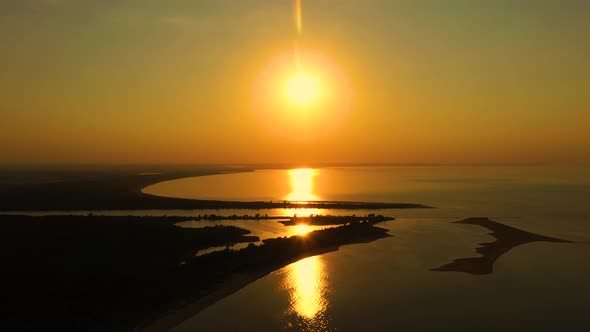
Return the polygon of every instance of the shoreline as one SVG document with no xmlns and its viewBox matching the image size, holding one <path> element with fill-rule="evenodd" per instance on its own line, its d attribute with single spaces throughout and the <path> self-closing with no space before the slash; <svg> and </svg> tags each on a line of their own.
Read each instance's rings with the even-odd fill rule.
<svg viewBox="0 0 590 332">
<path fill-rule="evenodd" d="M 479 243 L 475 250 L 482 256 L 477 257 L 463 258 L 458 258 L 447 264 L 431 269 L 431 271 L 442 272 L 462 272 L 474 275 L 484 275 L 493 273 L 493 268 L 496 260 L 514 248 L 521 245 L 533 242 L 575 243 L 574 242 L 566 240 L 535 234 L 482 217 L 475 217 L 453 222 L 457 224 L 464 224 L 480 226 L 491 231 L 490 235 L 496 239 L 492 242 Z"/>
<path fill-rule="evenodd" d="M 178 308 L 172 310 L 155 319 L 149 319 L 144 323 L 131 330 L 137 332 L 155 332 L 168 331 L 178 326 L 187 320 L 193 317 L 212 305 L 237 292 L 248 285 L 277 271 L 289 265 L 297 262 L 303 259 L 328 253 L 338 251 L 341 245 L 346 245 L 366 243 L 393 236 L 385 233 L 387 235 L 380 237 L 369 237 L 358 239 L 351 243 L 347 243 L 320 248 L 303 253 L 277 264 L 270 265 L 260 270 L 235 273 L 222 282 L 220 286 L 204 296 L 195 300 L 184 303 L 179 303 Z"/>
<path fill-rule="evenodd" d="M 227 280 L 223 281 L 222 285 L 217 289 L 206 295 L 193 301 L 190 301 L 185 304 L 179 304 L 179 308 L 173 310 L 159 318 L 149 320 L 132 330 L 138 332 L 156 332 L 167 331 L 178 326 L 184 322 L 212 305 L 233 294 L 252 283 L 271 274 L 272 273 L 298 261 L 310 257 L 320 255 L 330 252 L 338 251 L 339 247 L 333 247 L 302 255 L 282 264 L 281 266 L 270 267 L 266 270 L 251 272 L 243 272 L 233 275 Z"/>
<path fill-rule="evenodd" d="M 237 209 L 250 210 L 273 209 L 323 209 L 356 210 L 405 209 L 414 208 L 433 208 L 425 205 L 413 203 L 351 202 L 341 201 L 294 202 L 286 201 L 244 201 L 200 200 L 159 196 L 144 193 L 143 189 L 155 184 L 167 181 L 202 176 L 256 171 L 252 169 L 221 169 L 210 169 L 171 171 L 164 171 L 149 173 L 141 172 L 96 174 L 91 173 L 63 175 L 65 178 L 58 182 L 40 183 L 0 184 L 0 212 L 33 212 L 37 211 L 52 212 L 99 211 L 178 210 L 218 210 Z"/>
<path fill-rule="evenodd" d="M 9 327 L 25 327 L 30 330 L 49 329 L 71 330 L 122 331 L 136 330 L 161 331 L 177 325 L 209 306 L 276 270 L 304 258 L 338 250 L 340 246 L 373 241 L 390 236 L 387 229 L 376 227 L 376 221 L 351 222 L 347 225 L 310 232 L 306 235 L 265 239 L 258 246 L 259 238 L 251 235 L 249 230 L 236 227 L 219 225 L 200 228 L 184 228 L 174 225 L 182 217 L 90 216 L 43 216 L 8 215 L 0 216 L 2 228 L 0 245 L 7 282 L 10 288 L 5 289 L 3 310 L 12 313 L 12 317 L 4 324 Z M 248 242 L 248 247 L 238 250 L 222 250 L 195 257 L 199 249 Z M 37 318 L 33 322 L 27 318 L 32 315 Z"/>
</svg>

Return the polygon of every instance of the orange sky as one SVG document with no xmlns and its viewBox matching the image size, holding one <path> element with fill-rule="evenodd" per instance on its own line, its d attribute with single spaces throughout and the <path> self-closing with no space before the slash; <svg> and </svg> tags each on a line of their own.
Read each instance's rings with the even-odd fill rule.
<svg viewBox="0 0 590 332">
<path fill-rule="evenodd" d="M 471 1 L 425 2 L 377 0 L 303 1 L 303 33 L 299 37 L 293 20 L 293 2 L 265 0 L 221 1 L 142 1 L 110 2 L 61 0 L 51 1 L 33 0 L 0 4 L 0 113 L 0 163 L 282 163 L 299 164 L 332 163 L 590 163 L 590 46 L 588 39 L 590 5 L 579 1 L 540 2 L 534 7 L 515 3 L 475 4 Z M 301 110 L 285 97 L 285 85 L 296 72 L 293 48 L 296 39 L 304 71 L 318 80 L 318 99 Z"/>
</svg>

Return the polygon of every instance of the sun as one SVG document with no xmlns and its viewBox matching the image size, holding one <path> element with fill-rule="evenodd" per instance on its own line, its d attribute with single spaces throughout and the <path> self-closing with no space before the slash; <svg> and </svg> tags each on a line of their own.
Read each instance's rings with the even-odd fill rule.
<svg viewBox="0 0 590 332">
<path fill-rule="evenodd" d="M 303 107 L 311 105 L 318 97 L 320 93 L 320 86 L 317 78 L 311 75 L 304 73 L 297 73 L 288 80 L 286 87 L 286 95 L 290 102 L 298 106 Z"/>
<path fill-rule="evenodd" d="M 288 49 L 269 58 L 267 63 L 262 67 L 252 83 L 251 108 L 260 124 L 266 129 L 273 139 L 278 139 L 284 143 L 308 143 L 326 137 L 336 135 L 338 130 L 350 121 L 356 95 L 351 79 L 339 64 L 337 59 L 317 51 L 308 49 L 298 49 L 295 58 L 293 49 Z M 298 198 L 295 200 L 313 200 L 313 198 Z"/>
</svg>

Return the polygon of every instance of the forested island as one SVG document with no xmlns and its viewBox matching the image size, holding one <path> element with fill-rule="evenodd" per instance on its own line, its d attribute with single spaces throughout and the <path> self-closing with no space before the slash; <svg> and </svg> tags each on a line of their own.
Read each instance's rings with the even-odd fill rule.
<svg viewBox="0 0 590 332">
<path fill-rule="evenodd" d="M 286 226 L 305 225 L 321 226 L 334 225 L 342 225 L 350 223 L 361 222 L 367 221 L 377 223 L 393 220 L 396 218 L 382 216 L 382 215 L 369 214 L 365 216 L 358 216 L 354 215 L 350 216 L 321 215 L 313 215 L 300 217 L 296 216 L 291 217 L 285 220 L 278 221 Z"/>
</svg>

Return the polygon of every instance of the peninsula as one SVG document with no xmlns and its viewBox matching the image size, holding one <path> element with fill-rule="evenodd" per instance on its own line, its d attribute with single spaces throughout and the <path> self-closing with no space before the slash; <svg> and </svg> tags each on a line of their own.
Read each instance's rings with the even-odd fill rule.
<svg viewBox="0 0 590 332">
<path fill-rule="evenodd" d="M 480 257 L 462 258 L 456 259 L 452 262 L 430 270 L 435 271 L 448 271 L 461 272 L 479 275 L 492 273 L 495 261 L 501 256 L 517 246 L 533 242 L 544 242 L 573 243 L 569 241 L 535 234 L 496 222 L 486 218 L 469 218 L 454 223 L 461 224 L 478 225 L 493 231 L 489 234 L 497 240 L 490 243 L 481 243 L 480 247 L 476 248 L 476 252 L 482 255 Z"/>
<path fill-rule="evenodd" d="M 218 209 L 283 209 L 298 208 L 345 209 L 349 210 L 370 209 L 374 210 L 389 209 L 429 208 L 425 205 L 410 203 L 350 202 L 330 201 L 299 202 L 287 201 L 242 201 L 198 200 L 156 196 L 144 193 L 143 189 L 150 185 L 164 181 L 183 178 L 228 173 L 253 171 L 254 169 L 221 167 L 209 168 L 175 167 L 177 168 L 130 168 L 94 171 L 51 171 L 42 172 L 0 173 L 0 211 L 88 211 L 111 210 L 158 210 L 191 209 L 205 210 Z"/>
</svg>

